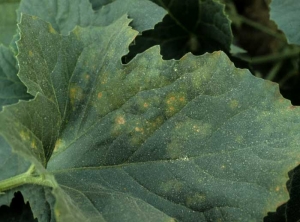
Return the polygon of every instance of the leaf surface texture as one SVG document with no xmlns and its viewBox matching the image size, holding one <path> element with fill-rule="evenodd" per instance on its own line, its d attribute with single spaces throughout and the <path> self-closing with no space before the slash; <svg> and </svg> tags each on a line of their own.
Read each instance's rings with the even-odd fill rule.
<svg viewBox="0 0 300 222">
<path fill-rule="evenodd" d="M 276 209 L 277 205 L 289 199 L 285 184 L 288 178 L 287 172 L 295 167 L 299 159 L 299 111 L 280 95 L 277 85 L 252 76 L 247 70 L 236 69 L 224 53 L 218 52 L 201 56 L 186 55 L 179 60 L 164 61 L 159 55 L 159 47 L 152 47 L 123 66 L 120 58 L 128 52 L 128 46 L 138 33 L 129 27 L 130 20 L 123 16 L 111 24 L 103 27 L 77 27 L 67 36 L 58 34 L 51 25 L 33 16 L 23 15 L 20 26 L 19 56 L 20 77 L 35 99 L 4 108 L 0 115 L 0 133 L 15 153 L 34 165 L 38 175 L 43 175 L 48 183 L 41 192 L 48 195 L 50 185 L 54 201 L 48 197 L 48 212 L 59 221 L 224 221 L 261 221 L 268 212 Z M 36 206 L 32 210 L 36 216 L 40 209 Z M 6 196 L 0 196 L 0 201 Z"/>
</svg>

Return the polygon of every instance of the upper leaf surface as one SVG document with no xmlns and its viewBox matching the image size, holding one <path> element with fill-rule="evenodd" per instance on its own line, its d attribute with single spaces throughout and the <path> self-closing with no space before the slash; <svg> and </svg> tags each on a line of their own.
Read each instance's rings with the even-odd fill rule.
<svg viewBox="0 0 300 222">
<path fill-rule="evenodd" d="M 52 27 L 57 31 L 63 34 L 67 34 L 77 26 L 105 26 L 112 23 L 125 14 L 128 14 L 129 17 L 133 19 L 132 26 L 133 27 L 140 32 L 146 30 L 153 28 L 156 23 L 162 20 L 162 19 L 165 14 L 165 10 L 148 0 L 124 0 L 110 1 L 110 3 L 104 6 L 98 11 L 93 11 L 91 4 L 88 0 L 66 0 L 62 1 L 58 0 L 22 0 L 19 9 L 19 20 L 21 12 L 22 13 L 33 15 L 51 23 Z M 99 3 L 103 5 L 102 1 L 98 1 L 97 7 L 100 7 Z"/>
<path fill-rule="evenodd" d="M 33 101 L 20 103 L 4 109 L 0 116 L 0 131 L 16 152 L 30 158 L 32 162 L 38 161 L 54 175 L 58 185 L 53 192 L 56 199 L 55 214 L 57 218 L 72 216 L 79 221 L 86 218 L 96 221 L 188 221 L 261 221 L 266 214 L 289 197 L 285 187 L 288 171 L 295 167 L 299 159 L 299 110 L 292 107 L 279 93 L 277 86 L 252 76 L 248 71 L 235 69 L 224 53 L 218 52 L 197 57 L 189 54 L 178 61 L 164 61 L 159 56 L 158 47 L 153 48 L 138 56 L 126 65 L 122 65 L 120 59 L 128 50 L 128 46 L 137 33 L 128 27 L 129 20 L 123 17 L 110 26 L 101 28 L 97 27 L 77 28 L 68 36 L 64 37 L 54 32 L 48 24 L 38 19 L 24 16 L 21 25 L 21 39 L 19 43 L 20 76 L 31 92 L 38 95 Z M 20 116 L 20 110 L 27 110 Z"/>
<path fill-rule="evenodd" d="M 271 19 L 275 21 L 280 29 L 284 32 L 287 37 L 289 43 L 293 44 L 297 44 L 300 45 L 300 20 L 299 16 L 300 12 L 300 5 L 298 0 L 291 0 L 287 1 L 277 0 L 272 0 L 270 7 L 270 15 Z"/>
</svg>

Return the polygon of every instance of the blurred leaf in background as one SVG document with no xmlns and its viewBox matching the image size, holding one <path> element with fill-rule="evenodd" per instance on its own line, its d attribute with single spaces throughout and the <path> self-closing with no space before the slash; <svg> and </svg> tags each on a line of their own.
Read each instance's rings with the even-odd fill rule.
<svg viewBox="0 0 300 222">
<path fill-rule="evenodd" d="M 163 59 L 178 59 L 187 53 L 191 52 L 196 55 L 204 54 L 206 52 L 211 52 L 221 50 L 229 52 L 232 39 L 232 35 L 230 26 L 230 22 L 225 13 L 224 9 L 224 5 L 212 0 L 192 0 L 188 1 L 174 0 L 152 0 L 157 4 L 166 9 L 168 13 L 164 18 L 162 22 L 158 23 L 153 30 L 146 31 L 136 38 L 130 49 L 130 53 L 125 58 L 125 62 L 127 62 L 137 54 L 142 52 L 154 45 L 160 45 Z"/>
</svg>

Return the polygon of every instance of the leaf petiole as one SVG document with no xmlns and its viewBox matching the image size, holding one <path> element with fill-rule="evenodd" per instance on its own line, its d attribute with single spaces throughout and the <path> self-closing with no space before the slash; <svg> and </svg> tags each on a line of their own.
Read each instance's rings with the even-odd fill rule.
<svg viewBox="0 0 300 222">
<path fill-rule="evenodd" d="M 45 186 L 53 187 L 54 183 L 44 175 L 36 175 L 34 174 L 35 170 L 35 166 L 32 164 L 26 172 L 13 177 L 7 179 L 0 182 L 0 195 L 6 194 L 2 191 L 5 191 L 21 186 L 25 184 L 33 184 Z"/>
</svg>

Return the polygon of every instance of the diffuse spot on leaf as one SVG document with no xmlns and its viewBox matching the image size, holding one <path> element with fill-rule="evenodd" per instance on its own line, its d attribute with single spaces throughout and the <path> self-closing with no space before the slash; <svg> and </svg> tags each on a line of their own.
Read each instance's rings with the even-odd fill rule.
<svg viewBox="0 0 300 222">
<path fill-rule="evenodd" d="M 184 184 L 178 180 L 176 179 L 172 179 L 165 182 L 161 183 L 159 187 L 160 187 L 160 188 L 164 193 L 175 192 L 179 192 L 184 188 Z"/>
<path fill-rule="evenodd" d="M 99 99 L 101 99 L 103 97 L 103 93 L 102 92 L 98 92 L 97 97 Z"/>
<path fill-rule="evenodd" d="M 124 125 L 126 121 L 125 120 L 123 116 L 119 116 L 117 117 L 115 122 L 119 125 Z"/>
<path fill-rule="evenodd" d="M 29 132 L 22 130 L 20 133 L 20 137 L 21 137 L 23 141 L 27 141 L 30 140 L 30 136 Z"/>
<path fill-rule="evenodd" d="M 35 156 L 43 162 L 44 162 L 45 157 L 44 156 L 44 151 L 41 149 L 42 145 L 40 141 L 36 138 L 34 134 L 28 130 L 24 129 L 22 129 L 19 134 L 20 137 L 22 142 L 25 146 L 26 143 L 26 147 L 31 148 L 29 149 L 28 149 L 30 153 L 34 153 Z"/>
<path fill-rule="evenodd" d="M 141 116 L 123 112 L 122 111 L 118 111 L 113 115 L 112 119 L 113 123 L 111 129 L 112 129 L 111 134 L 115 137 L 120 136 L 118 135 L 125 134 L 130 135 L 130 143 L 133 147 L 137 147 L 137 146 L 142 144 L 156 129 L 162 125 L 164 121 L 162 116 L 157 115 L 159 116 L 149 118 L 147 115 Z"/>
<path fill-rule="evenodd" d="M 166 102 L 165 100 L 166 106 L 166 116 L 168 117 L 172 116 L 184 107 L 185 104 L 186 106 L 187 101 L 186 97 L 186 93 L 184 92 L 177 92 L 179 93 L 171 92 L 166 98 Z"/>
<path fill-rule="evenodd" d="M 239 136 L 236 136 L 235 140 L 236 142 L 241 144 L 244 140 L 244 137 L 241 135 L 237 135 Z"/>
<path fill-rule="evenodd" d="M 170 132 L 170 141 L 167 145 L 166 149 L 166 153 L 169 158 L 174 159 L 184 158 L 189 155 L 189 150 L 185 147 L 188 147 L 189 141 L 194 141 L 192 140 L 201 141 L 210 136 L 213 131 L 212 129 L 212 125 L 208 123 L 203 122 L 200 120 L 198 120 L 187 118 L 184 119 L 177 122 L 171 127 Z"/>
<path fill-rule="evenodd" d="M 29 57 L 33 57 L 34 56 L 34 52 L 33 54 L 32 50 L 28 50 L 30 51 L 28 53 Z"/>
<path fill-rule="evenodd" d="M 36 139 L 31 136 L 29 131 L 21 130 L 20 135 L 20 136 L 22 140 L 22 141 L 27 142 L 29 142 L 31 148 L 33 149 L 37 149 L 37 143 Z"/>
<path fill-rule="evenodd" d="M 239 106 L 239 102 L 236 100 L 231 100 L 229 104 L 230 108 L 233 109 L 237 108 Z"/>
<path fill-rule="evenodd" d="M 120 111 L 120 112 L 115 113 L 112 118 L 113 123 L 111 128 L 111 134 L 115 137 L 116 137 L 122 133 L 123 131 L 124 133 L 124 129 L 126 129 L 128 125 L 127 118 L 124 113 Z"/>
<path fill-rule="evenodd" d="M 200 206 L 204 204 L 202 203 L 206 201 L 206 195 L 204 194 L 199 193 L 195 193 L 190 195 L 186 198 L 186 204 L 188 207 L 197 209 L 199 205 Z"/>
<path fill-rule="evenodd" d="M 48 27 L 48 29 L 49 33 L 53 34 L 57 34 L 56 30 L 55 30 L 51 24 L 49 22 Z"/>
<path fill-rule="evenodd" d="M 78 105 L 82 99 L 83 97 L 83 89 L 79 86 L 77 84 L 73 83 L 70 88 L 69 93 L 70 101 L 71 105 L 73 108 L 74 111 L 77 104 Z"/>
<path fill-rule="evenodd" d="M 88 81 L 89 83 L 90 77 L 91 77 L 89 73 L 85 73 L 84 72 L 83 79 L 87 85 Z"/>
<path fill-rule="evenodd" d="M 54 147 L 53 153 L 57 153 L 62 150 L 63 150 L 63 149 L 65 146 L 65 142 L 61 139 L 57 139 L 57 140 Z"/>
</svg>

